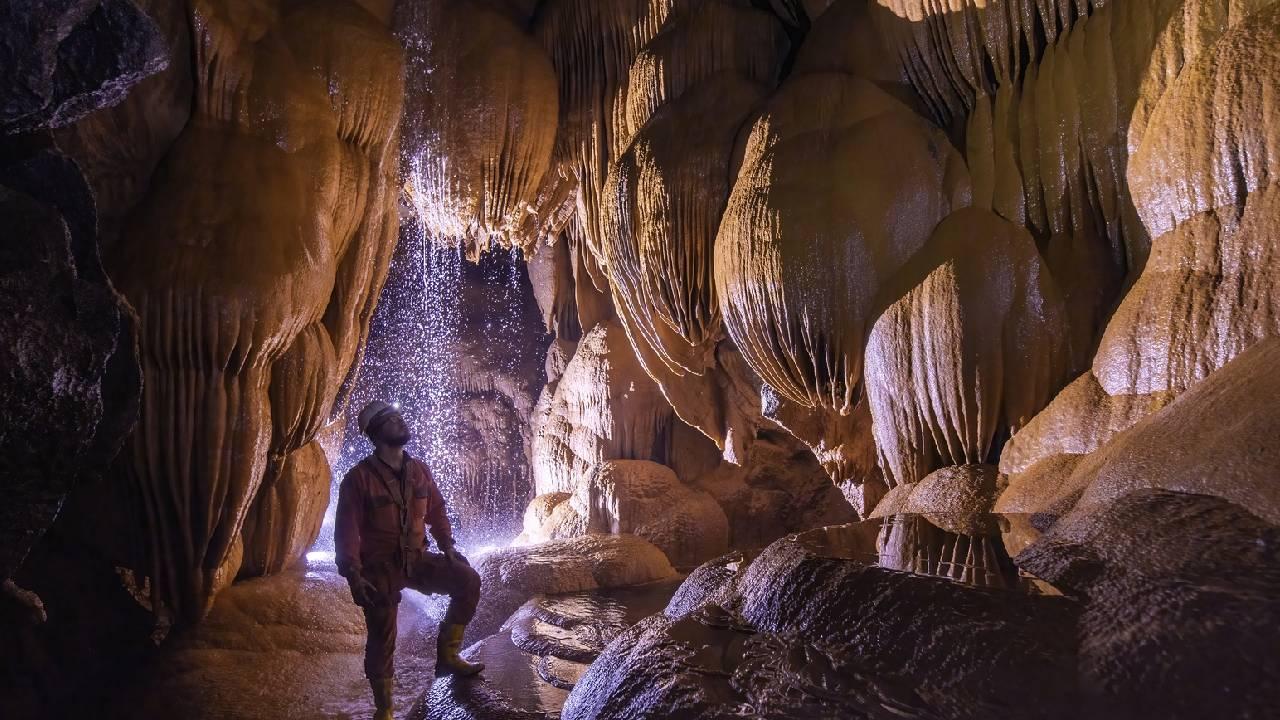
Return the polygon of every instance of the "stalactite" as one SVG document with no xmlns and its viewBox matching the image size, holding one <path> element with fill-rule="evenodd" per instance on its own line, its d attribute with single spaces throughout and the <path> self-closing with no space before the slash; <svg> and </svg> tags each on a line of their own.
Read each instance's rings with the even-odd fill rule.
<svg viewBox="0 0 1280 720">
<path fill-rule="evenodd" d="M 885 282 L 924 244 L 937 221 L 969 201 L 968 179 L 962 161 L 943 135 L 869 82 L 853 76 L 833 73 L 795 76 L 780 89 L 751 129 L 743 163 L 718 233 L 715 250 L 715 280 L 727 330 L 750 365 L 775 392 L 800 406 L 848 413 L 858 402 L 865 332 L 886 300 L 878 296 Z"/>
<path fill-rule="evenodd" d="M 561 120 L 553 163 L 576 183 L 577 220 L 586 249 L 597 258 L 601 256 L 602 194 L 610 163 L 623 151 L 617 124 L 621 116 L 619 103 L 630 67 L 642 47 L 658 33 L 677 0 L 627 0 L 605 3 L 594 0 L 549 0 L 540 8 L 533 30 L 549 54 L 558 79 Z"/>
<path fill-rule="evenodd" d="M 928 244 L 900 270 L 887 297 L 900 297 L 875 322 L 866 343 L 864 379 L 881 465 L 889 485 L 916 483 L 940 467 L 981 463 L 991 457 L 994 442 L 1025 425 L 1049 400 L 1065 378 L 1067 354 L 1064 311 L 1060 294 L 1027 232 L 987 211 L 968 209 L 952 214 L 938 226 Z"/>
<path fill-rule="evenodd" d="M 244 8 L 203 0 L 192 4 L 195 90 L 193 116 L 157 171 L 152 191 L 126 223 L 119 247 L 108 257 L 110 273 L 139 313 L 145 386 L 142 417 L 129 446 L 129 476 L 139 489 L 147 518 L 149 563 L 141 573 L 151 578 L 156 611 L 184 623 L 201 618 L 219 587 L 234 577 L 246 550 L 238 537 L 268 467 L 284 470 L 284 459 L 305 444 L 329 415 L 337 387 L 354 357 L 362 331 L 340 315 L 360 316 L 386 269 L 352 269 L 350 258 L 387 257 L 387 221 L 395 210 L 385 186 L 394 172 L 395 138 L 400 112 L 399 49 L 380 23 L 355 4 L 337 1 L 301 7 L 286 16 L 269 7 Z M 302 548 L 278 534 L 263 548 L 264 527 L 292 537 L 291 519 L 307 525 L 317 517 L 285 518 L 296 510 L 272 501 L 291 493 L 275 487 L 256 512 L 251 558 L 274 569 Z M 292 471 L 286 485 L 302 476 Z"/>
<path fill-rule="evenodd" d="M 780 67 L 787 44 L 781 25 L 769 14 L 720 1 L 701 5 L 698 11 L 673 14 L 662 31 L 642 51 L 632 67 L 627 95 L 625 126 L 633 140 L 613 165 L 603 195 L 604 215 L 602 248 L 618 314 L 647 373 L 656 380 L 680 417 L 708 435 L 733 462 L 743 462 L 760 413 L 753 379 L 730 346 L 718 347 L 723 334 L 713 279 L 714 238 L 729 191 L 736 137 L 744 120 L 762 101 Z"/>
<path fill-rule="evenodd" d="M 456 2 L 432 0 L 402 4 L 397 22 L 408 52 L 406 85 L 410 102 L 406 116 L 406 145 L 415 151 L 409 160 L 407 192 L 430 237 L 466 244 L 474 257 L 495 242 L 504 246 L 530 244 L 520 231 L 549 165 L 559 114 L 554 73 L 550 61 L 532 37 L 506 17 L 475 0 Z"/>
</svg>

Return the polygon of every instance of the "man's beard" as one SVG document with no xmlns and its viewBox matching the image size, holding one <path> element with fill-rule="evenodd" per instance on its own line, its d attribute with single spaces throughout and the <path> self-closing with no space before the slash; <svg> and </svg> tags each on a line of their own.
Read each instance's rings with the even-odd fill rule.
<svg viewBox="0 0 1280 720">
<path fill-rule="evenodd" d="M 381 430 L 379 434 L 382 441 L 389 446 L 395 448 L 402 448 L 411 440 L 412 436 L 407 426 L 398 431 L 387 428 Z"/>
</svg>

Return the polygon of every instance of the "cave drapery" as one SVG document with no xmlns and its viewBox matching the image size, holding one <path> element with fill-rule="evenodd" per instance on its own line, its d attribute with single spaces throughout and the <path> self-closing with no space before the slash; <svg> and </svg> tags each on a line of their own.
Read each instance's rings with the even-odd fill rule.
<svg viewBox="0 0 1280 720">
<path fill-rule="evenodd" d="M 1 248 L 0 576 L 7 604 L 43 616 L 63 598 L 130 615 L 111 632 L 161 642 L 171 629 L 196 627 L 234 581 L 289 572 L 317 539 L 352 431 L 353 406 L 406 381 L 395 367 L 423 356 L 397 349 L 405 312 L 450 312 L 449 367 L 437 371 L 459 399 L 449 430 L 451 509 L 514 554 L 489 568 L 537 566 L 539 547 L 609 559 L 629 551 L 647 559 L 628 576 L 653 581 L 697 568 L 665 612 L 620 635 L 640 649 L 605 649 L 566 702 L 565 717 L 607 717 L 644 704 L 634 685 L 671 679 L 674 648 L 711 605 L 739 613 L 714 632 L 751 634 L 730 696 L 768 709 L 785 681 L 760 669 L 802 644 L 836 666 L 847 659 L 810 638 L 823 623 L 848 622 L 848 609 L 824 595 L 785 623 L 751 587 L 789 584 L 853 597 L 942 592 L 869 572 L 846 572 L 793 533 L 865 520 L 885 523 L 880 556 L 943 549 L 1003 578 L 1017 567 L 1062 586 L 1081 608 L 939 596 L 928 618 L 967 608 L 996 618 L 992 638 L 1077 626 L 1084 646 L 1049 649 L 1018 671 L 1019 644 L 990 672 L 1056 675 L 1056 652 L 1079 655 L 1083 682 L 1121 706 L 1142 708 L 1191 667 L 1173 664 L 1150 689 L 1132 690 L 1138 660 L 1104 634 L 1124 629 L 1098 614 L 1161 572 L 1211 573 L 1208 565 L 1134 560 L 1098 538 L 1105 529 L 1126 549 L 1206 525 L 1231 548 L 1280 521 L 1273 358 L 1280 329 L 1280 3 L 1275 0 L 302 0 L 46 0 L 0 14 L 0 207 L 11 235 Z M 428 255 L 445 251 L 476 266 L 510 268 L 510 289 L 499 297 L 478 269 L 451 274 L 452 306 L 396 307 L 396 283 L 425 282 Z M 885 703 L 967 718 L 936 698 L 968 682 L 957 676 Z M 661 702 L 712 715 L 728 707 L 672 695 Z M 1262 580 L 1274 581 L 1274 556 L 1250 557 Z M 836 632 L 847 644 L 870 643 L 873 627 Z M 1259 675 L 1264 698 L 1280 689 L 1271 663 Z M 904 512 L 929 517 L 933 530 L 892 519 Z M 977 684 L 964 690 L 978 709 L 990 699 Z M 770 548 L 732 563 L 726 553 Z M 1230 706 L 1247 717 L 1257 697 Z"/>
</svg>

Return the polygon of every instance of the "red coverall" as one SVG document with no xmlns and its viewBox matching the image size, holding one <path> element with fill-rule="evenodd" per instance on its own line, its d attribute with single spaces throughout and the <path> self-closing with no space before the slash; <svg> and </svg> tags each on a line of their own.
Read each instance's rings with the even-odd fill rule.
<svg viewBox="0 0 1280 720">
<path fill-rule="evenodd" d="M 373 607 L 363 607 L 367 626 L 365 673 L 371 679 L 392 678 L 397 612 L 401 589 L 408 587 L 426 594 L 447 594 L 451 599 L 443 623 L 467 624 L 474 616 L 480 593 L 480 576 L 467 564 L 450 562 L 443 554 L 426 552 L 425 525 L 430 525 L 431 533 L 442 552 L 454 546 L 443 498 L 426 465 L 405 453 L 403 469 L 399 474 L 374 454 L 366 458 L 349 471 L 341 483 L 335 523 L 336 564 L 344 578 L 358 572 L 378 590 L 379 600 Z"/>
</svg>

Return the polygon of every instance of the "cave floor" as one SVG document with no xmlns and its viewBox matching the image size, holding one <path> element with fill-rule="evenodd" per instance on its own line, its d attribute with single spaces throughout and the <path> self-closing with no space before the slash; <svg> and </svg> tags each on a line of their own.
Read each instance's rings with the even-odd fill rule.
<svg viewBox="0 0 1280 720">
<path fill-rule="evenodd" d="M 279 575 L 236 583 L 219 597 L 206 621 L 186 636 L 172 638 L 168 648 L 134 679 L 113 693 L 103 709 L 106 716 L 142 719 L 180 717 L 192 720 L 246 720 L 264 718 L 325 719 L 370 718 L 374 710 L 362 669 L 364 621 L 351 599 L 346 584 L 330 563 L 318 562 Z M 641 618 L 660 611 L 679 583 L 663 583 L 636 588 L 559 596 L 538 596 L 521 607 L 499 632 L 472 645 L 463 654 L 488 665 L 481 679 L 433 681 L 435 638 L 446 600 L 405 591 L 400 611 L 396 657 L 396 716 L 420 719 L 556 718 L 573 684 L 608 641 Z"/>
</svg>

